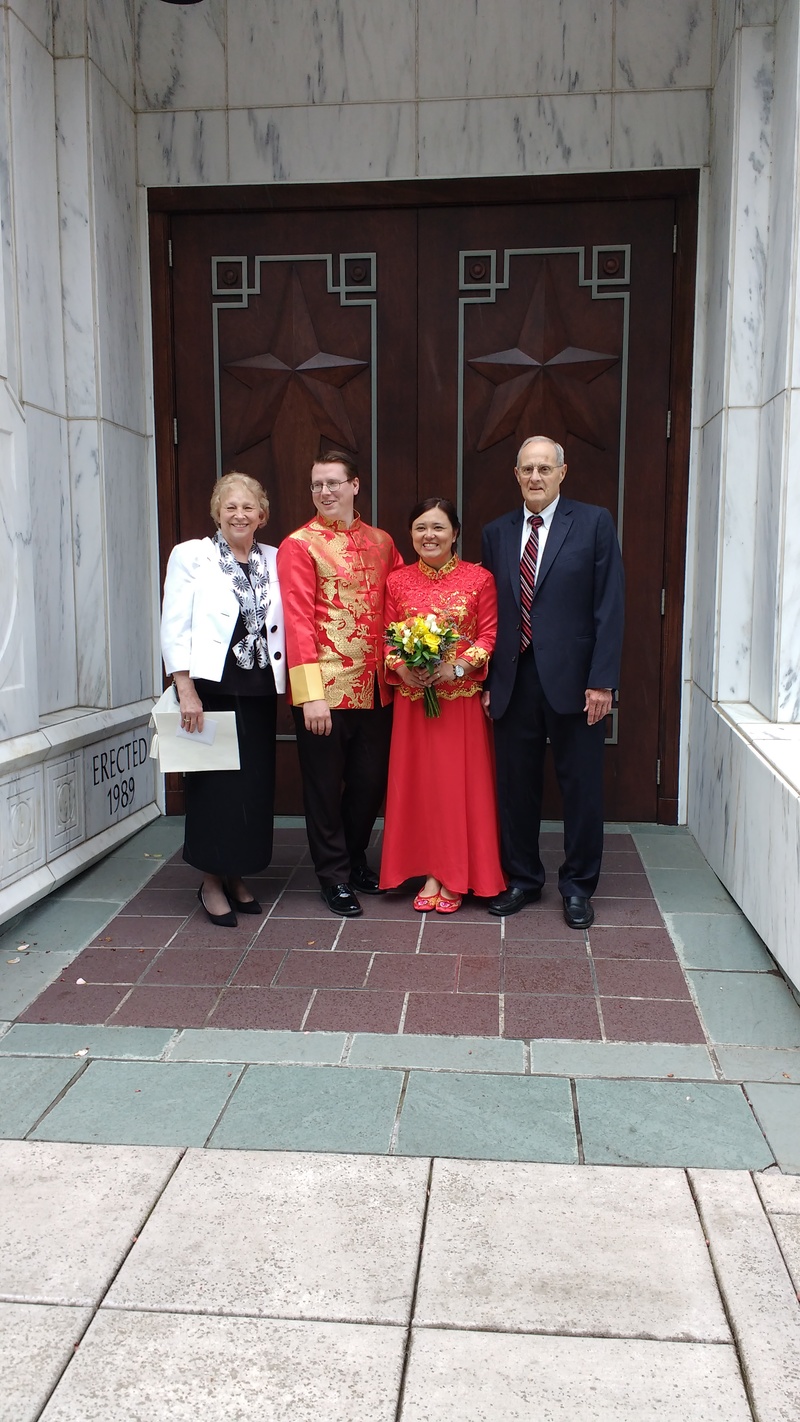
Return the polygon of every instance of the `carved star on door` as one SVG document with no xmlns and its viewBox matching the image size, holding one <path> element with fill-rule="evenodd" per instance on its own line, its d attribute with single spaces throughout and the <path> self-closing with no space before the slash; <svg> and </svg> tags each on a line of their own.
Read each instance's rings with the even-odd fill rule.
<svg viewBox="0 0 800 1422">
<path fill-rule="evenodd" d="M 239 418 L 236 438 L 237 452 L 243 452 L 272 435 L 285 407 L 300 405 L 318 433 L 355 452 L 355 436 L 339 389 L 369 365 L 367 361 L 322 351 L 297 271 L 293 266 L 286 282 L 275 332 L 268 350 L 244 359 L 225 364 L 224 370 L 251 391 Z"/>
<path fill-rule="evenodd" d="M 620 360 L 617 355 L 589 350 L 573 344 L 559 307 L 553 279 L 545 260 L 537 280 L 515 347 L 469 359 L 468 364 L 495 386 L 476 447 L 481 452 L 516 432 L 518 442 L 532 433 L 551 433 L 557 438 L 565 430 L 597 448 L 604 448 L 587 386 Z"/>
</svg>

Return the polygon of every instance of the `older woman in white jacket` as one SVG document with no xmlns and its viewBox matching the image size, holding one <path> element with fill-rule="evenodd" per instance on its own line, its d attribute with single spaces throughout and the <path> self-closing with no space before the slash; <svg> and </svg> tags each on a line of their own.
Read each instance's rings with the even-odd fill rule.
<svg viewBox="0 0 800 1422">
<path fill-rule="evenodd" d="M 184 859 L 204 874 L 197 895 L 212 924 L 235 927 L 236 913 L 257 914 L 262 909 L 242 879 L 258 873 L 270 863 L 272 849 L 275 767 L 276 694 L 285 691 L 285 649 L 283 615 L 274 546 L 256 542 L 256 532 L 267 524 L 270 504 L 260 483 L 243 473 L 231 472 L 215 483 L 209 511 L 218 529 L 214 537 L 179 543 L 170 555 L 165 582 L 161 630 L 162 655 L 167 673 L 173 677 L 180 704 L 182 725 L 191 733 L 203 729 L 204 712 L 235 711 L 241 769 L 187 774 Z"/>
</svg>

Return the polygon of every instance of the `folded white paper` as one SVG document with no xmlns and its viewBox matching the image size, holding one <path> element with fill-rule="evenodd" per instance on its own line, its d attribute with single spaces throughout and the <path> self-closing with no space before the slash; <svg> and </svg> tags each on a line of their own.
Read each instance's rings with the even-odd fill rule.
<svg viewBox="0 0 800 1422">
<path fill-rule="evenodd" d="M 180 709 L 174 687 L 170 686 L 154 705 L 149 724 L 154 729 L 149 756 L 157 760 L 160 773 L 188 773 L 202 771 L 240 769 L 240 762 L 235 712 L 219 712 L 212 718 L 204 718 L 205 723 L 204 732 L 189 734 L 182 730 Z M 210 741 L 205 732 L 210 723 L 213 727 Z"/>
</svg>

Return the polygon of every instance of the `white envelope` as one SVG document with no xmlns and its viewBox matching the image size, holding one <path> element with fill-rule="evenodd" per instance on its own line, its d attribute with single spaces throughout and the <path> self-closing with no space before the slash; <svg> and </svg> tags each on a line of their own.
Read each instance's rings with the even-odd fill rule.
<svg viewBox="0 0 800 1422">
<path fill-rule="evenodd" d="M 240 762 L 235 712 L 217 712 L 213 717 L 215 732 L 211 740 L 206 736 L 180 734 L 181 713 L 174 686 L 170 685 L 155 704 L 151 712 L 150 725 L 154 729 L 149 756 L 156 759 L 160 773 L 187 773 L 202 771 L 240 769 Z"/>
</svg>

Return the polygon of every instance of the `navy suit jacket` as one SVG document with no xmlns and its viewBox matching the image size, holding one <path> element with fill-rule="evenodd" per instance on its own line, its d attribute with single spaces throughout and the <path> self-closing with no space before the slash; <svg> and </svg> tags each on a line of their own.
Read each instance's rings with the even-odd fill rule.
<svg viewBox="0 0 800 1422">
<path fill-rule="evenodd" d="M 611 515 L 605 508 L 571 500 L 562 495 L 555 510 L 538 569 L 531 613 L 532 646 L 543 691 L 552 708 L 561 715 L 582 712 L 587 688 L 618 688 L 624 617 L 624 576 L 620 549 Z M 519 663 L 520 617 L 520 558 L 523 506 L 485 526 L 482 538 L 482 562 L 495 576 L 498 600 L 498 633 L 486 684 L 491 693 L 490 710 L 493 720 L 503 715 L 509 704 Z"/>
</svg>

